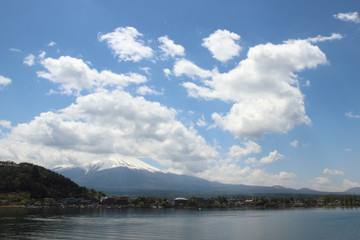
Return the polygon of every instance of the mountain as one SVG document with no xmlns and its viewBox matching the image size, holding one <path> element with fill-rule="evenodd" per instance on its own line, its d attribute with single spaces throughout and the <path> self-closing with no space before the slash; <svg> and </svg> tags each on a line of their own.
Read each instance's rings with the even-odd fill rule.
<svg viewBox="0 0 360 240">
<path fill-rule="evenodd" d="M 30 197 L 34 199 L 51 198 L 64 198 L 71 197 L 92 199 L 96 199 L 100 193 L 81 187 L 69 179 L 57 173 L 40 166 L 28 163 L 22 163 L 18 164 L 13 162 L 4 162 L 0 161 L 0 193 L 4 194 L 16 192 L 23 192 L 30 193 Z"/>
<path fill-rule="evenodd" d="M 360 195 L 360 187 L 354 187 L 356 188 L 351 188 L 346 191 L 345 190 L 345 194 L 351 194 Z"/>
<path fill-rule="evenodd" d="M 244 185 L 224 184 L 217 182 L 213 182 L 192 176 L 180 175 L 160 170 L 140 161 L 129 164 L 130 163 L 115 159 L 108 159 L 94 163 L 85 168 L 73 167 L 59 167 L 54 170 L 71 179 L 80 185 L 99 190 L 111 195 L 126 194 L 130 196 L 148 195 L 159 196 L 178 196 L 176 195 L 189 196 L 193 195 L 200 196 L 229 195 L 310 195 L 321 195 L 323 193 L 309 189 L 302 189 L 298 190 L 279 186 L 268 187 L 264 186 L 252 186 Z"/>
</svg>

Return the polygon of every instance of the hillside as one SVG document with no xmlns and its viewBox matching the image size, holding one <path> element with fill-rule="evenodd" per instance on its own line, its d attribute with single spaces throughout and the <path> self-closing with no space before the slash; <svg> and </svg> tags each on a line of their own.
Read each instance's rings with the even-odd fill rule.
<svg viewBox="0 0 360 240">
<path fill-rule="evenodd" d="M 18 164 L 13 162 L 4 162 L 0 161 L 0 194 L 17 193 L 29 193 L 32 199 L 53 198 L 59 199 L 60 198 L 66 198 L 70 197 L 91 199 L 94 200 L 98 198 L 102 193 L 82 187 L 75 183 L 71 180 L 55 172 L 49 170 L 43 167 L 27 163 L 22 163 Z"/>
</svg>

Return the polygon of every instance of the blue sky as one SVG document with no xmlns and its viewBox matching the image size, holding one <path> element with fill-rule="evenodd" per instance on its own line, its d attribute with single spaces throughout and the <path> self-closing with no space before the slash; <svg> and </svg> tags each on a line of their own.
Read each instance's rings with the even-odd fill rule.
<svg viewBox="0 0 360 240">
<path fill-rule="evenodd" d="M 0 2 L 0 139 L 0 159 L 21 162 L 32 162 L 51 168 L 58 166 L 86 166 L 95 161 L 116 158 L 131 162 L 139 159 L 168 171 L 196 176 L 215 181 L 256 185 L 280 185 L 297 188 L 307 187 L 327 191 L 338 191 L 360 186 L 358 170 L 360 166 L 360 102 L 359 59 L 360 21 L 358 13 L 360 5 L 357 1 L 158 1 L 5 1 Z"/>
</svg>

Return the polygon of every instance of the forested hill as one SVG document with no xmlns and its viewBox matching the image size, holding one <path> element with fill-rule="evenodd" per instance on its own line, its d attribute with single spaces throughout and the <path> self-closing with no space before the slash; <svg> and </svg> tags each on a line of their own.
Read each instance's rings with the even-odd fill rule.
<svg viewBox="0 0 360 240">
<path fill-rule="evenodd" d="M 47 169 L 43 167 L 28 163 L 22 163 L 18 164 L 13 162 L 8 162 L 0 161 L 0 193 L 25 192 L 30 193 L 31 199 L 54 198 L 58 199 L 61 198 L 67 198 L 71 197 L 80 198 L 84 198 L 94 200 L 100 197 L 102 193 L 82 187 L 62 175 Z"/>
</svg>

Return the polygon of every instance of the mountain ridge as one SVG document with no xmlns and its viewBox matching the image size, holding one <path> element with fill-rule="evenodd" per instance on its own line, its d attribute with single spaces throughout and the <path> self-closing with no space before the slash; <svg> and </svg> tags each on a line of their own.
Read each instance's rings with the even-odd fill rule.
<svg viewBox="0 0 360 240">
<path fill-rule="evenodd" d="M 122 194 L 126 194 L 130 196 L 147 195 L 167 196 L 172 195 L 176 195 L 189 196 L 194 195 L 198 196 L 219 195 L 313 195 L 336 194 L 335 193 L 322 192 L 306 188 L 298 189 L 288 188 L 281 186 L 255 186 L 240 184 L 226 184 L 218 182 L 209 181 L 204 179 L 186 175 L 180 175 L 160 170 L 152 172 L 144 169 L 129 168 L 124 166 L 103 169 L 95 168 L 86 170 L 85 168 L 75 168 L 58 170 L 59 173 L 71 179 L 80 185 L 90 188 L 103 191 L 108 194 L 112 194 L 117 195 Z"/>
</svg>

